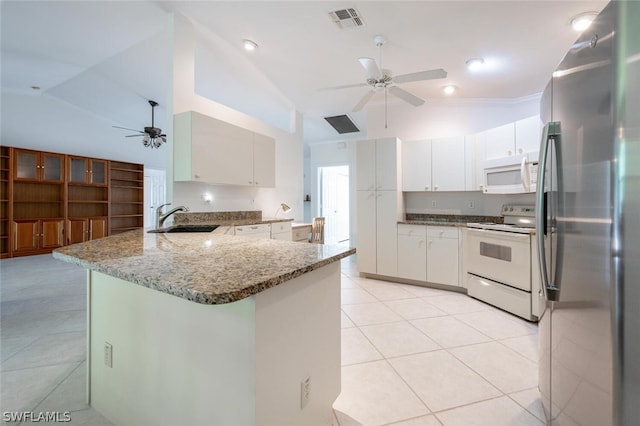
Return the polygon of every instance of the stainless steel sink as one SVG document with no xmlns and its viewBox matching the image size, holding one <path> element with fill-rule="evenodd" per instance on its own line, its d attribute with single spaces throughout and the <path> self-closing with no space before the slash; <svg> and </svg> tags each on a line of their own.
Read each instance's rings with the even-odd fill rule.
<svg viewBox="0 0 640 426">
<path fill-rule="evenodd" d="M 154 229 L 147 232 L 152 233 L 172 233 L 185 232 L 198 233 L 196 232 L 204 233 L 211 232 L 219 227 L 219 225 L 177 225 L 166 228 Z"/>
</svg>

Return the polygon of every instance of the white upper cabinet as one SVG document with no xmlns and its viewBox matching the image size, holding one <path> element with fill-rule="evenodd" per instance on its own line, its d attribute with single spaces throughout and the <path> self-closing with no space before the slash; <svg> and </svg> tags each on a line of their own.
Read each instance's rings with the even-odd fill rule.
<svg viewBox="0 0 640 426">
<path fill-rule="evenodd" d="M 356 175 L 356 182 L 357 190 L 375 190 L 376 184 L 376 140 L 364 140 L 362 141 L 358 141 L 356 145 L 357 166 Z"/>
<path fill-rule="evenodd" d="M 275 187 L 275 139 L 260 134 L 254 133 L 253 136 L 253 185 L 259 187 Z"/>
<path fill-rule="evenodd" d="M 420 140 L 416 141 L 402 141 L 402 179 L 403 191 L 427 191 L 431 190 L 431 140 Z"/>
<path fill-rule="evenodd" d="M 481 132 L 476 134 L 465 137 L 465 187 L 466 191 L 482 191 L 484 186 L 483 179 L 484 181 L 484 169 L 486 137 L 486 132 Z"/>
<path fill-rule="evenodd" d="M 403 191 L 465 191 L 465 144 L 464 137 L 447 138 L 402 142 L 402 185 Z"/>
<path fill-rule="evenodd" d="M 538 116 L 534 116 L 495 128 L 486 131 L 486 151 L 485 160 L 521 155 L 530 152 L 537 152 L 539 149 L 541 134 L 542 124 Z"/>
<path fill-rule="evenodd" d="M 399 190 L 399 185 L 398 168 L 397 164 L 399 159 L 400 151 L 400 144 L 398 139 L 394 138 L 385 139 L 358 141 L 356 145 L 357 165 L 357 190 Z"/>
<path fill-rule="evenodd" d="M 486 132 L 486 137 L 485 158 L 486 160 L 513 156 L 515 151 L 515 123 L 509 123 L 509 124 L 487 130 Z"/>
<path fill-rule="evenodd" d="M 543 124 L 538 116 L 534 116 L 526 119 L 520 120 L 515 123 L 515 132 L 516 154 L 522 154 L 530 152 L 538 152 L 540 147 Z"/>
<path fill-rule="evenodd" d="M 218 184 L 270 187 L 275 186 L 275 140 L 231 124 L 194 112 L 185 112 L 174 116 L 174 180 L 179 181 L 195 181 Z"/>
<path fill-rule="evenodd" d="M 432 162 L 431 167 L 433 191 L 465 191 L 465 152 L 464 137 L 449 138 L 433 139 L 431 144 L 432 154 Z"/>
</svg>

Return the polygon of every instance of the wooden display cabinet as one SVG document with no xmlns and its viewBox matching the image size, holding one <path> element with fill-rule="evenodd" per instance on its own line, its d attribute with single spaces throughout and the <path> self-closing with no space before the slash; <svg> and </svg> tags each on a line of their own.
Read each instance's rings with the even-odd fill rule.
<svg viewBox="0 0 640 426">
<path fill-rule="evenodd" d="M 8 257 L 47 253 L 58 247 L 100 238 L 111 234 L 144 227 L 144 165 L 38 151 L 2 146 L 0 150 L 0 257 Z"/>
<path fill-rule="evenodd" d="M 66 231 L 66 244 L 74 244 L 100 238 L 107 236 L 108 231 L 107 227 L 108 219 L 105 215 L 105 217 L 96 217 L 81 219 L 76 218 L 67 220 Z"/>
<path fill-rule="evenodd" d="M 65 178 L 64 169 L 64 154 L 60 154 L 20 149 L 14 149 L 13 156 L 14 163 L 13 166 L 13 179 L 15 180 L 56 182 L 63 183 Z"/>
<path fill-rule="evenodd" d="M 106 186 L 108 185 L 108 162 L 104 160 L 81 157 L 67 156 L 68 160 L 67 168 L 68 170 L 68 184 L 84 184 Z"/>
<path fill-rule="evenodd" d="M 12 223 L 13 232 L 12 247 L 12 253 L 17 255 L 24 254 L 35 254 L 49 251 L 64 245 L 64 221 L 61 219 L 24 219 L 22 220 L 14 220 Z"/>
</svg>

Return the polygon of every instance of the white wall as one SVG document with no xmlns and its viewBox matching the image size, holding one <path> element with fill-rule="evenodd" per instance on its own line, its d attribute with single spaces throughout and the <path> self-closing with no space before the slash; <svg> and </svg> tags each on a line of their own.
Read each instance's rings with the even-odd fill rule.
<svg viewBox="0 0 640 426">
<path fill-rule="evenodd" d="M 1 139 L 3 145 L 53 152 L 145 164 L 147 168 L 165 169 L 167 147 L 154 150 L 144 147 L 139 138 L 125 138 L 126 131 L 112 128 L 114 124 L 94 114 L 48 95 L 28 95 L 2 92 Z"/>
<path fill-rule="evenodd" d="M 370 106 L 367 110 L 367 122 L 366 139 L 373 139 L 387 137 L 397 137 L 404 141 L 468 135 L 539 114 L 540 110 L 539 106 L 541 94 L 536 94 L 531 96 L 510 100 L 496 100 L 484 99 L 427 101 L 423 106 L 415 107 L 401 101 L 394 101 L 388 105 L 387 126 L 385 130 L 384 104 L 377 104 Z"/>
<path fill-rule="evenodd" d="M 499 216 L 503 204 L 518 204 L 535 205 L 535 194 L 484 194 L 479 191 L 472 192 L 451 192 L 445 193 L 423 192 L 425 193 L 416 192 L 404 193 L 405 208 L 407 213 L 419 213 L 442 214 L 465 215 Z M 474 208 L 468 208 L 471 200 L 474 204 Z M 432 207 L 432 201 L 436 201 L 436 208 Z"/>
<path fill-rule="evenodd" d="M 274 138 L 276 142 L 276 188 L 259 188 L 210 185 L 192 182 L 173 182 L 173 154 L 167 160 L 168 179 L 167 198 L 175 205 L 187 205 L 193 211 L 262 210 L 264 217 L 273 216 L 281 202 L 293 207 L 288 216 L 301 221 L 303 217 L 303 140 L 302 117 L 300 113 L 291 111 L 289 131 L 273 126 L 247 114 L 233 109 L 227 106 L 196 94 L 196 65 L 197 43 L 200 36 L 188 19 L 180 15 L 174 15 L 171 24 L 172 69 L 171 88 L 171 114 L 177 114 L 188 111 L 195 111 L 249 130 Z M 202 196 L 207 191 L 214 197 L 211 204 L 204 203 Z M 167 143 L 173 150 L 173 142 L 171 137 Z M 169 126 L 172 135 L 172 122 Z"/>
</svg>

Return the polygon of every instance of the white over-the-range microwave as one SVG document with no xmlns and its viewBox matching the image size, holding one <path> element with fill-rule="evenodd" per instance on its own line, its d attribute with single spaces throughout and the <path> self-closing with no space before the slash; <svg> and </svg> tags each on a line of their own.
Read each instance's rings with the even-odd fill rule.
<svg viewBox="0 0 640 426">
<path fill-rule="evenodd" d="M 529 193 L 536 191 L 538 168 L 538 152 L 531 152 L 524 154 L 503 158 L 489 160 L 485 161 L 484 168 L 484 193 L 504 194 Z"/>
</svg>

